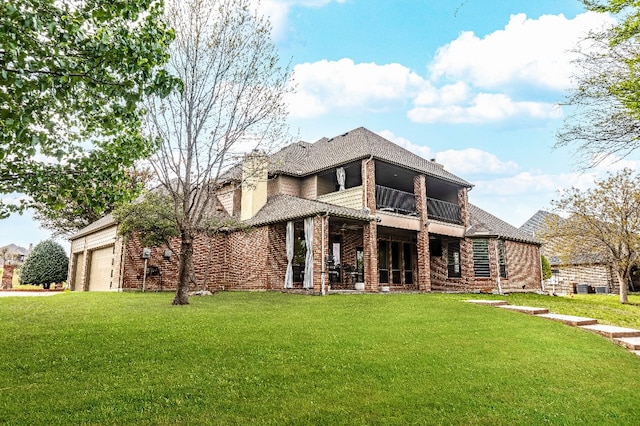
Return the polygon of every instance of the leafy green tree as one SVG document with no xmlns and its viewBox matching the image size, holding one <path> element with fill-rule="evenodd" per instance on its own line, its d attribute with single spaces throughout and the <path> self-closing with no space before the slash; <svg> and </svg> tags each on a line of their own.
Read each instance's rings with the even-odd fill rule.
<svg viewBox="0 0 640 426">
<path fill-rule="evenodd" d="M 141 133 L 142 120 L 141 101 L 148 95 L 164 96 L 177 85 L 176 80 L 161 68 L 169 58 L 167 50 L 174 33 L 162 22 L 163 2 L 158 0 L 7 0 L 0 4 L 0 194 L 23 194 L 27 196 L 20 205 L 0 204 L 0 218 L 30 206 L 41 207 L 54 211 L 67 206 L 72 199 L 73 211 L 80 214 L 84 210 L 100 214 L 119 202 L 129 200 L 135 195 L 128 185 L 127 170 L 135 160 L 150 155 L 158 145 Z"/>
<path fill-rule="evenodd" d="M 45 240 L 36 245 L 21 267 L 20 274 L 21 281 L 25 284 L 42 285 L 45 289 L 49 288 L 51 283 L 61 283 L 67 280 L 69 259 L 63 247 L 59 244 L 52 240 Z"/>
<path fill-rule="evenodd" d="M 40 203 L 34 207 L 35 211 L 34 217 L 40 224 L 44 228 L 52 231 L 54 236 L 69 236 L 99 219 L 116 207 L 115 201 L 107 193 L 101 192 L 105 197 L 100 208 L 96 208 L 96 200 L 80 189 L 79 193 L 83 196 L 77 196 L 72 199 L 68 199 L 62 207 L 58 208 Z M 122 183 L 124 190 L 136 193 L 142 188 L 146 187 L 152 179 L 152 172 L 147 168 L 133 168 L 127 170 L 127 180 Z M 91 193 L 95 196 L 100 194 Z"/>
<path fill-rule="evenodd" d="M 629 0 L 582 0 L 588 10 L 610 13 L 618 17 L 618 23 L 611 28 L 591 32 L 576 48 L 576 52 L 579 56 L 575 63 L 577 71 L 574 76 L 575 84 L 566 101 L 566 105 L 569 112 L 561 129 L 558 133 L 556 146 L 575 146 L 585 166 L 595 166 L 609 156 L 625 157 L 640 147 L 640 46 L 637 41 L 640 34 L 640 7 L 637 1 Z"/>
<path fill-rule="evenodd" d="M 542 275 L 544 280 L 549 280 L 552 276 L 552 272 L 550 264 L 546 256 L 542 255 L 541 254 L 541 259 Z"/>
<path fill-rule="evenodd" d="M 577 255 L 590 255 L 607 261 L 612 267 L 620 288 L 620 303 L 628 303 L 628 288 L 631 278 L 631 270 L 640 262 L 640 177 L 628 168 L 614 174 L 610 174 L 608 178 L 596 182 L 596 186 L 592 189 L 584 190 L 573 188 L 562 193 L 559 198 L 552 203 L 561 216 L 550 215 L 547 224 L 547 228 L 541 238 L 547 243 L 554 246 L 554 250 L 565 261 Z"/>
</svg>

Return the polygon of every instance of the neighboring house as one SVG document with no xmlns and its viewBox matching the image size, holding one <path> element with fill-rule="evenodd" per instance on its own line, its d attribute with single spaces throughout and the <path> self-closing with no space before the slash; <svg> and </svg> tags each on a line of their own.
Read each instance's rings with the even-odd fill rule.
<svg viewBox="0 0 640 426">
<path fill-rule="evenodd" d="M 598 254 L 592 253 L 575 253 L 568 259 L 563 260 L 555 250 L 552 242 L 543 244 L 541 252 L 549 261 L 552 271 L 552 277 L 545 282 L 546 290 L 555 293 L 576 293 L 580 284 L 589 286 L 589 291 L 604 291 L 605 287 L 607 293 L 619 293 L 619 286 L 614 272 L 608 261 Z M 540 210 L 536 213 L 518 229 L 535 238 L 541 239 L 542 233 L 546 227 L 546 222 L 549 217 L 560 217 L 555 214 Z"/>
<path fill-rule="evenodd" d="M 21 265 L 32 250 L 31 245 L 28 249 L 14 244 L 11 244 L 0 247 L 0 256 L 2 259 L 3 264 L 14 265 L 14 266 Z"/>
<path fill-rule="evenodd" d="M 270 157 L 258 154 L 247 155 L 242 166 L 230 171 L 218 196 L 218 209 L 251 225 L 251 229 L 209 237 L 201 234 L 195 241 L 194 272 L 199 284 L 209 289 L 286 290 L 322 294 L 329 292 L 358 290 L 368 292 L 395 291 L 537 291 L 541 289 L 540 244 L 536 239 L 469 203 L 468 196 L 471 184 L 447 171 L 438 163 L 424 159 L 364 128 L 359 128 L 336 137 L 311 143 L 301 142 L 290 145 Z M 145 273 L 142 247 L 137 238 L 126 239 L 116 236 L 117 224 L 109 214 L 71 237 L 70 288 L 78 290 L 159 289 L 174 289 L 177 281 L 177 260 L 163 248 L 152 248 Z"/>
<path fill-rule="evenodd" d="M 10 244 L 0 248 L 1 263 L 0 268 L 2 271 L 0 284 L 0 288 L 4 289 L 8 289 L 12 288 L 13 277 L 15 269 L 21 265 L 32 250 L 32 245 L 28 249 L 15 245 L 17 244 Z"/>
</svg>

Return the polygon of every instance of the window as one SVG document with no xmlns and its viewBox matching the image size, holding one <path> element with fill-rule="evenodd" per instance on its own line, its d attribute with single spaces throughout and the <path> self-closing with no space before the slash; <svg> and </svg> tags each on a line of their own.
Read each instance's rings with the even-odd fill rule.
<svg viewBox="0 0 640 426">
<path fill-rule="evenodd" d="M 474 277 L 490 277 L 490 269 L 489 254 L 488 239 L 477 239 L 473 241 L 473 250 L 474 272 Z"/>
<path fill-rule="evenodd" d="M 400 266 L 401 268 L 400 259 L 400 243 L 395 241 L 391 243 L 391 276 L 393 284 L 401 284 L 401 273 Z"/>
<path fill-rule="evenodd" d="M 460 252 L 460 245 L 458 241 L 452 241 L 447 244 L 447 255 L 448 273 L 448 277 L 461 277 Z"/>
<path fill-rule="evenodd" d="M 379 261 L 378 270 L 379 268 L 379 283 L 389 283 L 388 256 L 388 246 L 386 241 L 379 241 L 378 253 Z"/>
<path fill-rule="evenodd" d="M 413 254 L 414 250 L 411 249 L 416 246 L 409 243 L 404 243 L 404 254 L 403 258 L 404 264 L 405 284 L 413 284 Z"/>
<path fill-rule="evenodd" d="M 499 263 L 500 273 L 500 277 L 505 278 L 507 277 L 506 266 L 506 257 L 505 242 L 504 240 L 500 240 L 498 241 Z"/>
</svg>

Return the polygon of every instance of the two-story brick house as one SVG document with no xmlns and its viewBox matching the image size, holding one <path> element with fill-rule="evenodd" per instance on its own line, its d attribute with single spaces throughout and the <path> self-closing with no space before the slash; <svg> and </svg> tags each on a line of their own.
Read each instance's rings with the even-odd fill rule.
<svg viewBox="0 0 640 426">
<path fill-rule="evenodd" d="M 358 290 L 368 292 L 393 291 L 535 291 L 541 289 L 540 246 L 535 239 L 467 202 L 471 184 L 447 171 L 438 163 L 424 159 L 364 128 L 358 128 L 342 135 L 312 143 L 301 142 L 288 146 L 271 156 L 253 154 L 246 157 L 243 165 L 228 173 L 222 190 L 218 191 L 219 209 L 251 226 L 250 230 L 197 238 L 194 257 L 196 281 L 210 289 L 285 290 L 324 294 L 328 292 Z M 175 288 L 177 263 L 164 248 L 153 248 L 144 273 L 142 248 L 135 238 L 124 241 L 115 234 L 117 226 L 109 216 L 72 237 L 71 287 L 75 289 L 141 289 Z M 103 272 L 94 274 L 93 253 L 101 253 L 111 260 L 98 261 Z"/>
</svg>

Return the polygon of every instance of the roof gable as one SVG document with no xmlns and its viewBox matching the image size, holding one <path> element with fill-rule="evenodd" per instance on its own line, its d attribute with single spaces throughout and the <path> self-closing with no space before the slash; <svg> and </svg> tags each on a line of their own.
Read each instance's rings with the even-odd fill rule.
<svg viewBox="0 0 640 426">
<path fill-rule="evenodd" d="M 469 204 L 469 219 L 470 225 L 465 235 L 471 238 L 487 237 L 491 236 L 516 241 L 541 245 L 541 243 L 532 236 L 525 232 L 518 229 L 513 226 L 480 208 L 472 204 Z"/>
</svg>

